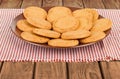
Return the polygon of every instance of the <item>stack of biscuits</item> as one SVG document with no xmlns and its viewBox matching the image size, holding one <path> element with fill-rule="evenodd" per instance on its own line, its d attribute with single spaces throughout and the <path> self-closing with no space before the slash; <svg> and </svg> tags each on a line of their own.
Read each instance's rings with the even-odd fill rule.
<svg viewBox="0 0 120 79">
<path fill-rule="evenodd" d="M 94 9 L 87 8 L 83 9 L 79 9 L 74 11 L 71 11 L 71 9 L 66 7 L 59 6 L 50 8 L 48 12 L 42 8 L 33 6 L 26 8 L 23 13 L 25 19 L 19 20 L 17 23 L 17 28 L 22 31 L 21 36 L 24 39 L 31 42 L 40 43 L 46 43 L 51 46 L 58 47 L 69 47 L 79 45 L 83 43 L 83 44 L 95 42 L 104 38 L 106 35 L 104 31 L 105 31 L 111 28 L 112 24 L 112 23 L 109 19 L 103 18 L 99 19 L 98 20 L 99 16 L 98 12 Z"/>
</svg>

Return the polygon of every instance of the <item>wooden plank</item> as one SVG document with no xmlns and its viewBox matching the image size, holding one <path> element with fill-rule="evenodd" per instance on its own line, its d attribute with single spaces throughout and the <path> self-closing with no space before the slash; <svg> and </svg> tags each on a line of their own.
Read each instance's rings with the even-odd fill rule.
<svg viewBox="0 0 120 79">
<path fill-rule="evenodd" d="M 84 6 L 88 8 L 104 8 L 104 4 L 103 4 L 102 0 L 83 0 Z"/>
<path fill-rule="evenodd" d="M 62 4 L 62 0 L 43 0 L 43 7 L 50 6 L 61 6 Z"/>
<path fill-rule="evenodd" d="M 120 9 L 120 0 L 108 0 L 110 1 L 106 0 L 103 0 L 103 2 L 105 6 L 105 8 L 112 9 L 117 9 L 115 8 Z"/>
<path fill-rule="evenodd" d="M 2 62 L 0 62 L 0 69 L 2 65 Z"/>
<path fill-rule="evenodd" d="M 0 6 L 0 8 L 20 8 L 21 4 L 22 4 L 22 0 L 2 0 Z"/>
<path fill-rule="evenodd" d="M 29 6 L 41 6 L 42 4 L 42 0 L 23 0 L 23 2 L 21 8 L 25 8 Z"/>
<path fill-rule="evenodd" d="M 114 61 L 112 62 L 103 62 L 99 63 L 101 64 L 101 67 L 103 74 L 104 79 L 120 79 L 120 61 Z"/>
<path fill-rule="evenodd" d="M 0 62 L 0 73 L 2 69 L 3 62 Z"/>
<path fill-rule="evenodd" d="M 1 1 L 3 0 L 0 0 L 0 5 L 1 3 Z"/>
<path fill-rule="evenodd" d="M 65 6 L 74 7 L 78 7 L 83 8 L 83 4 L 82 0 L 63 0 L 64 7 Z"/>
<path fill-rule="evenodd" d="M 98 64 L 97 62 L 92 62 L 94 63 L 68 63 L 69 77 L 69 79 L 102 79 L 101 76 Z"/>
<path fill-rule="evenodd" d="M 37 63 L 36 66 L 36 70 L 35 79 L 66 79 L 66 63 L 59 63 L 61 62 L 57 63 L 46 63 L 40 62 L 42 63 Z"/>
<path fill-rule="evenodd" d="M 0 76 L 0 79 L 32 79 L 33 70 L 34 64 L 35 63 L 29 62 L 19 62 L 15 63 L 11 62 L 4 62 Z"/>
</svg>

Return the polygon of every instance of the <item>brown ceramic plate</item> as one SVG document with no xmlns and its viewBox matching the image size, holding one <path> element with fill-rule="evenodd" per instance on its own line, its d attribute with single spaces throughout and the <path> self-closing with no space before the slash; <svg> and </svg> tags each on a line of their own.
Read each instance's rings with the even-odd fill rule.
<svg viewBox="0 0 120 79">
<path fill-rule="evenodd" d="M 24 41 L 25 41 L 31 44 L 39 46 L 46 47 L 59 48 L 64 48 L 66 47 L 56 47 L 50 46 L 47 44 L 40 44 L 32 42 L 27 41 L 23 39 L 22 39 L 20 35 L 22 31 L 19 30 L 16 26 L 17 21 L 22 20 L 20 19 L 25 19 L 23 15 L 24 14 L 21 14 L 17 16 L 13 21 L 11 25 L 11 28 L 14 34 Z M 103 41 L 101 40 L 91 43 L 84 44 L 80 44 L 76 46 L 68 47 L 67 48 L 71 48 L 82 47 L 94 44 L 100 41 Z M 69 7 L 72 11 L 79 9 L 81 8 Z M 106 37 L 107 37 L 111 30 L 110 28 L 109 30 L 105 31 L 106 35 Z M 51 7 L 43 7 L 43 10 L 44 8 L 47 12 Z M 101 18 L 105 18 L 100 15 L 99 18 L 100 19 Z"/>
</svg>

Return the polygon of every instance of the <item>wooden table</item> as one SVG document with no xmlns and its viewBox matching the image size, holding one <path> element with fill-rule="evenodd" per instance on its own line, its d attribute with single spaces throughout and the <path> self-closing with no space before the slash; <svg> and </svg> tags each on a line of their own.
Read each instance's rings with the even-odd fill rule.
<svg viewBox="0 0 120 79">
<path fill-rule="evenodd" d="M 56 63 L 38 62 L 37 63 L 31 62 L 0 62 L 0 79 L 120 79 L 120 61 L 113 61 L 111 62 L 101 62 L 83 63 L 64 63 L 60 62 Z M 85 7 L 96 8 L 100 8 L 105 9 L 103 8 L 110 9 L 120 9 L 120 0 L 84 0 L 0 0 L 0 8 L 25 8 L 32 5 L 39 6 L 55 6 L 59 5 L 75 7 L 79 7 L 83 8 Z"/>
</svg>

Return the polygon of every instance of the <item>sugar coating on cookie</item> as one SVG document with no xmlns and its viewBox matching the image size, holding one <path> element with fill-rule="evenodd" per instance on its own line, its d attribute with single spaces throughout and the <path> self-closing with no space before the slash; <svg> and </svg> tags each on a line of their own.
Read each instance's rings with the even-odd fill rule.
<svg viewBox="0 0 120 79">
<path fill-rule="evenodd" d="M 81 43 L 89 43 L 98 41 L 104 38 L 106 35 L 104 32 L 100 31 L 94 31 L 90 33 L 92 34 L 88 37 L 80 40 Z"/>
<path fill-rule="evenodd" d="M 79 28 L 78 26 L 77 30 L 90 30 L 92 28 L 93 24 L 91 21 L 85 18 L 78 18 L 79 22 Z"/>
<path fill-rule="evenodd" d="M 51 8 L 48 12 L 47 19 L 49 22 L 53 22 L 58 19 L 69 15 L 72 15 L 72 12 L 69 8 L 65 7 L 60 6 L 62 7 L 58 6 L 60 7 L 55 7 Z"/>
<path fill-rule="evenodd" d="M 111 28 L 112 24 L 112 22 L 108 19 L 102 18 L 104 19 L 98 19 L 94 24 L 91 30 L 92 31 L 105 31 Z"/>
<path fill-rule="evenodd" d="M 60 33 L 59 33 L 55 31 L 44 29 L 34 29 L 33 32 L 34 33 L 38 35 L 39 35 L 51 38 L 59 38 L 60 37 Z"/>
<path fill-rule="evenodd" d="M 53 30 L 57 31 L 58 32 L 63 33 L 68 31 L 72 31 L 77 29 L 79 25 L 79 23 L 78 19 L 74 18 L 76 17 L 71 16 L 67 16 L 63 18 L 61 18 L 57 20 L 53 23 Z"/>
<path fill-rule="evenodd" d="M 48 41 L 48 45 L 56 47 L 68 47 L 75 46 L 79 44 L 79 41 L 77 40 L 70 40 L 58 39 L 53 39 Z"/>
<path fill-rule="evenodd" d="M 39 18 L 27 18 L 27 22 L 31 24 L 32 25 L 33 25 L 38 28 L 45 29 L 51 29 L 52 28 L 51 23 L 46 20 Z"/>
<path fill-rule="evenodd" d="M 48 38 L 36 35 L 30 32 L 22 32 L 21 35 L 21 37 L 25 40 L 32 42 L 39 43 L 47 43 L 49 39 Z"/>
<path fill-rule="evenodd" d="M 91 32 L 86 30 L 79 30 L 75 31 L 71 31 L 63 33 L 61 36 L 62 39 L 79 39 L 84 38 L 90 36 Z"/>
<path fill-rule="evenodd" d="M 23 20 L 19 20 L 17 23 L 17 28 L 22 31 L 31 32 L 32 32 L 32 31 L 35 27 L 27 22 L 24 18 Z"/>
<path fill-rule="evenodd" d="M 73 12 L 73 16 L 77 18 L 85 18 L 89 20 L 89 21 L 93 21 L 93 14 L 84 10 L 79 9 L 74 11 Z"/>
<path fill-rule="evenodd" d="M 45 19 L 47 16 L 47 12 L 43 9 L 39 7 L 32 6 L 27 8 L 26 8 L 23 13 L 24 17 L 27 18 L 31 18 L 29 17 L 33 18 L 31 17 L 36 18 L 41 18 Z"/>
</svg>

